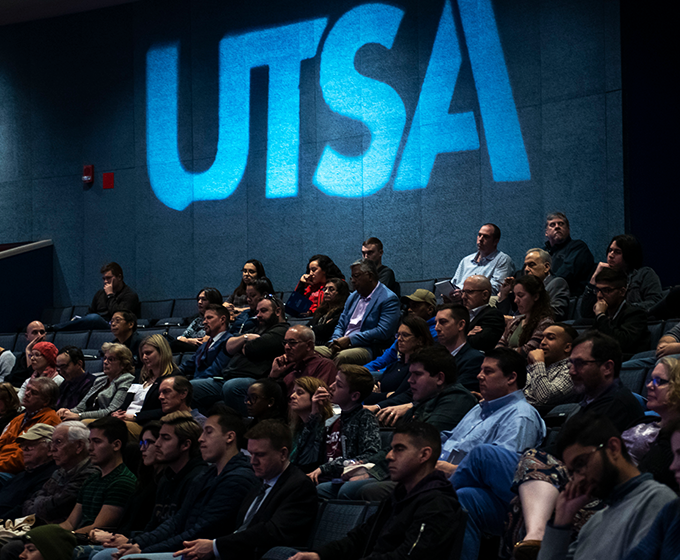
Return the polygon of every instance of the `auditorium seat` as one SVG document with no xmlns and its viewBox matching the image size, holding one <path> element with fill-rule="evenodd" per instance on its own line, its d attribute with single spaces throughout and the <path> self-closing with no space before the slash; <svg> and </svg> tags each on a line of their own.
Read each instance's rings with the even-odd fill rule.
<svg viewBox="0 0 680 560">
<path fill-rule="evenodd" d="M 418 289 L 424 289 L 434 293 L 434 288 L 436 279 L 424 279 L 426 280 L 403 281 L 399 281 L 400 287 L 401 295 L 406 296 L 410 295 Z M 448 280 L 451 278 L 445 278 Z"/>
<path fill-rule="evenodd" d="M 624 365 L 621 367 L 620 376 L 621 382 L 634 393 L 641 395 L 643 395 L 644 386 L 647 375 L 651 368 L 643 367 L 631 367 Z"/>
<path fill-rule="evenodd" d="M 647 326 L 650 333 L 650 345 L 649 349 L 654 350 L 663 334 L 664 330 L 664 321 L 660 320 L 655 320 L 653 321 L 649 321 Z"/>
<path fill-rule="evenodd" d="M 183 299 L 174 299 L 174 306 L 172 312 L 172 317 L 181 317 L 185 319 L 196 316 L 197 312 L 197 303 L 196 298 L 187 298 Z"/>
<path fill-rule="evenodd" d="M 663 334 L 665 335 L 674 327 L 680 322 L 680 319 L 676 318 L 671 318 L 673 319 L 667 319 L 664 324 Z"/>
<path fill-rule="evenodd" d="M 71 317 L 72 318 L 76 316 L 81 317 L 83 317 L 87 315 L 89 310 L 89 306 L 87 305 L 78 305 L 73 307 L 73 309 Z"/>
<path fill-rule="evenodd" d="M 101 349 L 102 345 L 107 342 L 113 342 L 114 338 L 113 334 L 108 330 L 92 330 L 90 336 L 87 347 L 89 351 L 93 351 L 97 356 Z"/>
<path fill-rule="evenodd" d="M 103 365 L 101 359 L 97 358 L 98 359 L 85 359 L 85 371 L 89 373 L 99 373 L 103 372 Z"/>
<path fill-rule="evenodd" d="M 69 306 L 67 307 L 61 307 L 57 308 L 51 307 L 45 308 L 41 316 L 41 322 L 46 325 L 52 325 L 64 322 L 70 321 L 73 313 L 73 306 Z"/>
<path fill-rule="evenodd" d="M 19 334 L 16 341 L 14 349 L 15 352 L 23 353 L 28 343 L 25 336 Z M 48 332 L 45 336 L 45 341 L 49 342 L 53 342 L 55 336 L 55 332 Z"/>
<path fill-rule="evenodd" d="M 90 331 L 60 331 L 55 334 L 53 343 L 60 350 L 66 346 L 74 346 L 78 348 L 87 348 L 88 340 L 90 336 Z"/>
<path fill-rule="evenodd" d="M 164 317 L 171 317 L 174 303 L 174 300 L 168 299 L 170 300 L 148 301 L 142 301 L 140 305 L 141 307 L 141 315 L 138 319 L 138 324 L 142 326 L 149 326 L 155 324 L 155 322 Z"/>
<path fill-rule="evenodd" d="M 0 336 L 0 347 L 5 349 L 14 351 L 15 343 L 16 345 L 16 340 L 18 335 L 15 333 L 2 333 Z"/>
</svg>

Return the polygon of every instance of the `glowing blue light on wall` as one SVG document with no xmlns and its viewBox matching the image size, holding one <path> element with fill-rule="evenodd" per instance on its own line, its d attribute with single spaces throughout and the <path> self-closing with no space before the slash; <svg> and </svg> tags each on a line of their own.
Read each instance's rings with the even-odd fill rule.
<svg viewBox="0 0 680 560">
<path fill-rule="evenodd" d="M 337 21 L 327 38 L 321 55 L 320 70 L 320 84 L 325 101 L 335 113 L 363 122 L 370 132 L 364 154 L 356 157 L 343 156 L 327 145 L 324 150 L 313 180 L 315 185 L 326 194 L 349 197 L 359 197 L 371 194 L 382 188 L 390 178 L 406 119 L 406 112 L 401 98 L 390 86 L 359 74 L 355 67 L 354 58 L 360 47 L 368 43 L 378 43 L 390 50 L 403 15 L 403 10 L 382 4 L 367 4 L 350 10 Z"/>
</svg>

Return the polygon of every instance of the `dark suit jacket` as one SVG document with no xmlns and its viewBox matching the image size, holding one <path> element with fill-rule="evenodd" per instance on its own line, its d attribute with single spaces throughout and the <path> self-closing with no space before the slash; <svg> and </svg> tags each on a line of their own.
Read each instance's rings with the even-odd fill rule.
<svg viewBox="0 0 680 560">
<path fill-rule="evenodd" d="M 396 295 L 382 284 L 379 284 L 373 296 L 366 309 L 360 332 L 355 332 L 349 336 L 353 347 L 365 347 L 371 349 L 374 358 L 378 356 L 393 343 L 395 334 L 399 325 L 400 313 L 400 301 Z M 332 340 L 343 337 L 360 298 L 359 294 L 355 291 L 349 297 L 345 305 L 343 312 L 333 333 Z"/>
<path fill-rule="evenodd" d="M 289 465 L 265 499 L 245 530 L 216 539 L 216 546 L 222 560 L 239 560 L 258 559 L 271 548 L 277 546 L 302 546 L 306 544 L 317 515 L 317 495 L 314 483 L 297 466 Z M 245 497 L 238 515 L 236 526 L 240 527 L 250 506 L 260 491 L 262 486 L 258 485 Z"/>
<path fill-rule="evenodd" d="M 193 359 L 185 362 L 180 367 L 180 373 L 190 379 L 193 378 L 213 378 L 215 375 L 220 376 L 223 369 L 230 359 L 224 350 L 228 337 L 225 333 L 213 347 L 207 349 L 207 353 L 203 357 L 204 347 L 208 345 L 209 341 L 207 341 L 198 347 Z M 199 359 L 201 362 L 199 366 Z"/>
<path fill-rule="evenodd" d="M 480 372 L 484 356 L 481 352 L 473 348 L 468 342 L 461 348 L 454 358 L 455 358 L 458 374 L 458 382 L 470 391 L 479 391 L 479 383 L 476 377 Z"/>
<path fill-rule="evenodd" d="M 478 313 L 474 320 L 471 321 L 467 329 L 467 333 L 476 326 L 482 327 L 482 332 L 472 335 L 468 335 L 467 341 L 471 347 L 482 352 L 486 352 L 494 348 L 500 339 L 505 329 L 505 320 L 503 315 L 498 309 L 488 306 Z"/>
</svg>

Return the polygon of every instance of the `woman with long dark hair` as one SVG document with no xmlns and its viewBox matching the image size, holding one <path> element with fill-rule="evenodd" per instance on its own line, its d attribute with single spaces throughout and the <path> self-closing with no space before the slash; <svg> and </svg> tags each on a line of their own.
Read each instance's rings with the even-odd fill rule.
<svg viewBox="0 0 680 560">
<path fill-rule="evenodd" d="M 519 278 L 514 285 L 514 296 L 519 315 L 507 324 L 505 331 L 496 347 L 508 347 L 514 349 L 525 357 L 532 350 L 538 348 L 543 337 L 543 330 L 549 325 L 553 323 L 553 314 L 550 303 L 550 299 L 541 280 L 531 275 L 526 275 Z"/>
<path fill-rule="evenodd" d="M 330 340 L 344 308 L 345 303 L 350 293 L 348 284 L 343 278 L 328 278 L 324 290 L 324 296 L 323 301 L 316 310 L 309 325 L 314 332 L 316 339 L 316 346 L 322 346 L 327 344 Z"/>
<path fill-rule="evenodd" d="M 242 278 L 240 283 L 231 295 L 228 297 L 227 302 L 233 305 L 237 310 L 247 307 L 246 296 L 246 290 L 247 286 L 252 284 L 256 280 L 266 276 L 263 264 L 258 259 L 250 259 L 243 265 L 242 272 Z"/>
<path fill-rule="evenodd" d="M 329 278 L 343 278 L 345 277 L 329 256 L 318 254 L 310 257 L 305 274 L 303 274 L 295 290 L 309 299 L 312 304 L 307 314 L 313 314 L 322 303 L 324 298 L 324 289 Z"/>
</svg>

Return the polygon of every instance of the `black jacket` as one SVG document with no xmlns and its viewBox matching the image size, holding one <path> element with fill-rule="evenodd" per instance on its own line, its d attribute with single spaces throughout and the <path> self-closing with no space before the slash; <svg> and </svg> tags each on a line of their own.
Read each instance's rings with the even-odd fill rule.
<svg viewBox="0 0 680 560">
<path fill-rule="evenodd" d="M 478 313 L 474 320 L 472 320 L 466 329 L 467 333 L 477 326 L 481 327 L 482 331 L 473 335 L 468 334 L 467 341 L 471 347 L 482 352 L 487 352 L 495 347 L 503 334 L 505 329 L 505 320 L 503 314 L 497 309 L 488 305 Z"/>
<path fill-rule="evenodd" d="M 353 560 L 357 559 L 376 560 L 431 560 L 448 559 L 460 524 L 461 509 L 452 485 L 441 471 L 434 471 L 421 481 L 407 494 L 405 488 L 400 484 L 396 487 L 394 493 L 382 502 L 378 511 L 363 524 L 351 530 L 345 538 L 324 545 L 317 552 L 323 560 Z"/>
<path fill-rule="evenodd" d="M 116 311 L 129 311 L 135 314 L 139 319 L 140 313 L 140 304 L 138 296 L 128 285 L 124 284 L 123 288 L 117 293 L 109 297 L 103 289 L 98 290 L 95 294 L 89 308 L 88 313 L 96 313 L 109 322 Z"/>
<path fill-rule="evenodd" d="M 233 356 L 222 372 L 223 378 L 228 379 L 246 377 L 257 379 L 268 376 L 275 358 L 284 353 L 283 340 L 289 326 L 287 322 L 275 324 L 261 333 L 260 337 L 245 344 L 242 351 Z"/>
<path fill-rule="evenodd" d="M 580 240 L 575 240 L 569 237 L 565 242 L 552 246 L 547 241 L 544 248 L 552 257 L 551 273 L 556 276 L 564 278 L 569 285 L 570 291 L 572 296 L 577 296 L 581 294 L 586 286 L 595 267 L 594 259 L 590 250 L 584 241 Z"/>
<path fill-rule="evenodd" d="M 243 560 L 258 559 L 271 548 L 277 546 L 304 546 L 315 521 L 318 509 L 316 488 L 313 482 L 299 469 L 291 464 L 285 470 L 260 506 L 246 529 L 217 539 L 215 544 L 221 558 Z M 250 506 L 259 493 L 262 485 L 256 485 L 244 499 L 237 518 L 236 527 L 241 527 Z"/>
</svg>

